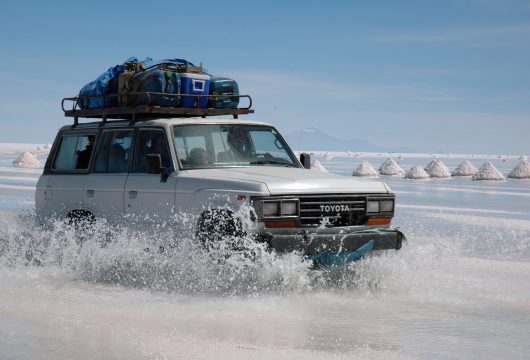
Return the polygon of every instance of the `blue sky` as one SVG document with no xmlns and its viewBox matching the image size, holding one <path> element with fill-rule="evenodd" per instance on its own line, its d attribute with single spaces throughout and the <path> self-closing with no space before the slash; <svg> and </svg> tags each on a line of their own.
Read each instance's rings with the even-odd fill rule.
<svg viewBox="0 0 530 360">
<path fill-rule="evenodd" d="M 409 146 L 423 152 L 431 151 L 515 154 L 530 153 L 530 1 L 506 0 L 336 1 L 275 1 L 257 2 L 228 0 L 191 2 L 167 1 L 150 2 L 120 1 L 22 1 L 3 3 L 0 15 L 0 142 L 51 142 L 58 127 L 69 122 L 60 111 L 60 99 L 76 94 L 83 85 L 96 77 L 108 67 L 122 62 L 129 56 L 161 58 L 180 57 L 202 64 L 212 73 L 232 77 L 239 81 L 241 92 L 253 95 L 256 113 L 252 118 L 272 122 L 285 134 L 306 127 L 316 127 L 335 137 L 364 139 L 385 146 Z"/>
</svg>

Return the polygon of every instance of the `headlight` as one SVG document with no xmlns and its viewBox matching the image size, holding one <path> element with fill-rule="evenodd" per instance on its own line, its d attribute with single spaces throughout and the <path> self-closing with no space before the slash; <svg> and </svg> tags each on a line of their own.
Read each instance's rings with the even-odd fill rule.
<svg viewBox="0 0 530 360">
<path fill-rule="evenodd" d="M 379 200 L 367 200 L 367 213 L 376 213 L 380 212 L 380 204 Z"/>
<path fill-rule="evenodd" d="M 282 201 L 281 206 L 281 215 L 284 216 L 296 216 L 298 213 L 298 202 L 296 201 Z"/>
<path fill-rule="evenodd" d="M 381 200 L 380 203 L 380 211 L 383 212 L 393 212 L 394 208 L 394 200 Z"/>
<path fill-rule="evenodd" d="M 278 202 L 267 201 L 263 203 L 263 215 L 264 217 L 268 217 L 279 216 L 280 214 L 280 203 Z"/>
<path fill-rule="evenodd" d="M 293 217 L 298 216 L 299 210 L 299 203 L 298 199 L 283 199 L 281 200 L 266 200 L 258 201 L 255 205 L 256 210 L 260 217 L 267 218 L 289 217 Z"/>
</svg>

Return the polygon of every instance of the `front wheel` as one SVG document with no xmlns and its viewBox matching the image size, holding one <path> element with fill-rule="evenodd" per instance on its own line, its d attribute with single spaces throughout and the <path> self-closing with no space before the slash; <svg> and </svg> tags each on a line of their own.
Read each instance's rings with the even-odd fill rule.
<svg viewBox="0 0 530 360">
<path fill-rule="evenodd" d="M 217 209 L 213 210 L 209 210 L 202 214 L 198 222 L 196 235 L 199 240 L 205 249 L 209 251 L 218 251 L 229 252 L 239 250 L 242 244 L 242 240 L 246 235 L 240 220 L 235 217 L 233 212 L 227 209 Z"/>
</svg>

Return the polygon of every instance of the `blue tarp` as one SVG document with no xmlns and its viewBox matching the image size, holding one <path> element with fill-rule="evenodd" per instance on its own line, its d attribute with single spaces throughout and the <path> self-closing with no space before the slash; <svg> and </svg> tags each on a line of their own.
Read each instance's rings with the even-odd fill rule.
<svg viewBox="0 0 530 360">
<path fill-rule="evenodd" d="M 125 71 L 125 62 L 139 62 L 138 58 L 134 57 L 130 57 L 122 64 L 109 68 L 95 80 L 87 84 L 80 90 L 78 104 L 80 108 L 99 108 L 113 106 L 117 106 L 117 97 L 109 97 L 105 98 L 105 95 L 116 94 L 118 90 L 117 87 L 118 77 Z M 154 60 L 150 58 L 145 58 L 144 63 L 144 68 L 150 67 L 165 63 L 182 64 L 186 64 L 190 66 L 194 66 L 192 63 L 184 59 L 175 58 L 171 59 L 164 59 Z"/>
</svg>

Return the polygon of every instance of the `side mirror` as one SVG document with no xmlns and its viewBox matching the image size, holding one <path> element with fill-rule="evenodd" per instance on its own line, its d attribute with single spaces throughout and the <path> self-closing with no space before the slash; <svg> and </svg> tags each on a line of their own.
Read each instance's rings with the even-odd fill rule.
<svg viewBox="0 0 530 360">
<path fill-rule="evenodd" d="M 169 175 L 166 170 L 162 166 L 161 158 L 160 154 L 147 154 L 146 157 L 146 172 L 149 174 L 160 174 L 161 178 L 160 182 L 166 182 L 169 176 Z"/>
<path fill-rule="evenodd" d="M 309 169 L 311 168 L 311 162 L 310 155 L 306 153 L 301 153 L 300 156 L 300 161 L 304 168 Z"/>
</svg>

